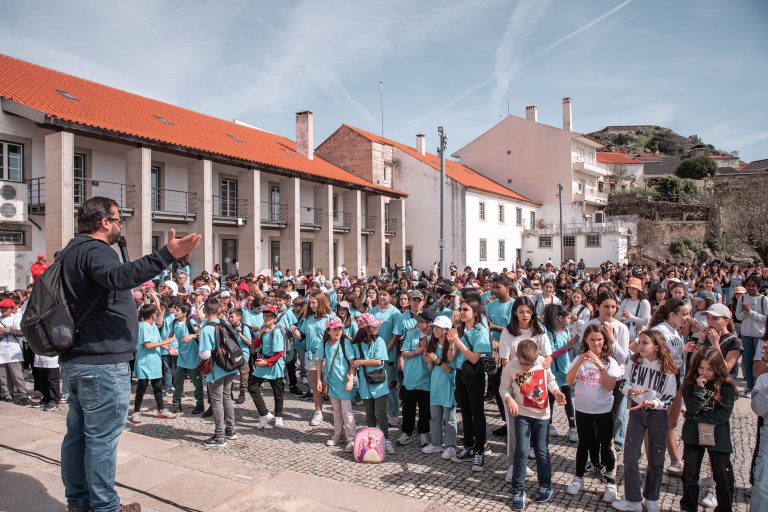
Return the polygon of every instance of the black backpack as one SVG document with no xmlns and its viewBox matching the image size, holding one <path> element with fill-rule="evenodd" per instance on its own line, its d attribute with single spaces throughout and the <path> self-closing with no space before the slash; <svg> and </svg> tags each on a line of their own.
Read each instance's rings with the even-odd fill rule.
<svg viewBox="0 0 768 512">
<path fill-rule="evenodd" d="M 239 368 L 246 364 L 242 349 L 238 341 L 238 335 L 232 326 L 227 323 L 221 322 L 215 325 L 216 334 L 215 337 L 216 345 L 212 355 L 215 364 L 225 371 L 231 371 Z"/>
<path fill-rule="evenodd" d="M 89 306 L 82 316 L 75 323 L 70 310 L 63 290 L 62 273 L 62 262 L 78 247 L 96 239 L 86 239 L 72 243 L 62 252 L 54 263 L 35 281 L 21 324 L 21 329 L 30 347 L 35 354 L 52 357 L 60 355 L 73 347 L 76 339 L 78 329 L 87 318 L 97 303 L 105 299 L 105 294 L 100 294 Z"/>
</svg>

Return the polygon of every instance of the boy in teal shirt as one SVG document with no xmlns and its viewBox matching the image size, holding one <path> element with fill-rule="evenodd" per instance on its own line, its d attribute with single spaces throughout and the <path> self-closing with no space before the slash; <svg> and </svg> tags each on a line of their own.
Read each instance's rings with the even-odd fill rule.
<svg viewBox="0 0 768 512">
<path fill-rule="evenodd" d="M 181 397 L 183 396 L 185 379 L 188 375 L 193 385 L 196 405 L 191 414 L 201 414 L 204 410 L 202 380 L 197 366 L 200 362 L 198 338 L 199 328 L 189 317 L 190 308 L 189 304 L 180 304 L 175 310 L 175 319 L 172 325 L 172 334 L 179 343 L 177 366 L 174 376 L 174 389 L 171 412 L 181 412 Z"/>
<path fill-rule="evenodd" d="M 435 312 L 430 309 L 425 309 L 414 317 L 417 328 L 408 331 L 402 345 L 401 354 L 403 361 L 403 382 L 402 397 L 403 405 L 402 410 L 403 414 L 402 433 L 396 442 L 401 445 L 405 445 L 410 442 L 416 420 L 416 408 L 418 404 L 419 414 L 417 427 L 422 448 L 429 443 L 430 398 L 429 400 L 430 376 L 423 354 L 426 350 L 428 339 L 431 333 L 430 325 L 435 319 Z"/>
<path fill-rule="evenodd" d="M 248 386 L 250 366 L 249 364 L 252 342 L 252 335 L 248 326 L 244 324 L 242 320 L 243 316 L 242 310 L 235 308 L 230 311 L 229 316 L 229 323 L 234 328 L 238 335 L 238 342 L 243 352 L 243 357 L 247 363 L 239 368 L 239 395 L 235 402 L 238 406 L 245 402 L 245 394 Z"/>
<path fill-rule="evenodd" d="M 285 360 L 283 356 L 285 348 L 284 339 L 284 328 L 277 326 L 277 309 L 273 306 L 266 306 L 263 311 L 264 325 L 255 337 L 253 344 L 256 353 L 254 363 L 254 369 L 249 380 L 248 390 L 261 417 L 257 428 L 264 429 L 274 418 L 274 427 L 279 428 L 283 426 L 283 420 L 282 415 L 283 405 L 285 366 Z M 266 381 L 272 387 L 274 398 L 274 415 L 268 411 L 261 392 L 261 384 Z"/>
</svg>

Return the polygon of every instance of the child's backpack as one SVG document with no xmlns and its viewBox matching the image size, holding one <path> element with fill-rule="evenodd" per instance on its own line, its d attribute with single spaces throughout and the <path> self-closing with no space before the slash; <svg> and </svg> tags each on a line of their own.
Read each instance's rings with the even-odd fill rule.
<svg viewBox="0 0 768 512">
<path fill-rule="evenodd" d="M 283 335 L 284 340 L 284 344 L 283 357 L 286 363 L 292 361 L 295 356 L 295 341 L 293 333 L 290 329 L 285 328 L 284 326 L 276 325 L 275 328 L 281 331 Z"/>
<path fill-rule="evenodd" d="M 216 333 L 215 337 L 216 345 L 212 355 L 215 364 L 225 371 L 231 371 L 239 368 L 246 364 L 242 349 L 239 343 L 237 334 L 230 324 L 222 322 L 215 325 Z"/>
<path fill-rule="evenodd" d="M 385 441 L 384 434 L 378 428 L 370 427 L 366 427 L 358 430 L 355 436 L 353 456 L 356 462 L 365 463 L 380 463 L 384 461 L 385 457 Z"/>
</svg>

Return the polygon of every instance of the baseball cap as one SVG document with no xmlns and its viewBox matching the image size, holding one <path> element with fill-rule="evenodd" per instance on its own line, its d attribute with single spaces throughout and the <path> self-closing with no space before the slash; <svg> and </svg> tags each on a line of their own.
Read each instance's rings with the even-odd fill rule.
<svg viewBox="0 0 768 512">
<path fill-rule="evenodd" d="M 365 313 L 361 315 L 356 319 L 357 326 L 361 328 L 366 327 L 378 327 L 383 323 L 373 315 L 369 313 Z"/>
<path fill-rule="evenodd" d="M 452 293 L 453 292 L 453 288 L 449 285 L 446 283 L 442 283 L 435 288 L 436 292 L 440 294 L 441 295 L 448 295 Z"/>
<path fill-rule="evenodd" d="M 727 306 L 723 304 L 717 303 L 712 305 L 707 309 L 706 314 L 709 316 L 718 317 L 722 317 L 730 319 L 731 317 L 731 313 Z"/>
<path fill-rule="evenodd" d="M 414 291 L 410 294 L 410 298 L 419 298 L 423 300 L 424 298 L 424 296 L 422 292 L 417 290 L 415 291 Z"/>
<path fill-rule="evenodd" d="M 11 308 L 15 307 L 15 303 L 12 299 L 8 298 L 3 298 L 5 299 L 0 300 L 0 308 Z"/>
<path fill-rule="evenodd" d="M 170 281 L 164 281 L 162 285 L 167 286 L 173 291 L 172 295 L 177 297 L 178 293 L 178 284 L 173 281 L 168 280 Z"/>
<path fill-rule="evenodd" d="M 430 324 L 435 320 L 436 314 L 434 310 L 430 309 L 423 309 L 419 314 L 414 317 L 417 322 L 422 322 Z"/>
<path fill-rule="evenodd" d="M 231 297 L 231 294 L 229 290 L 222 290 L 220 294 L 221 297 Z"/>
<path fill-rule="evenodd" d="M 276 316 L 278 315 L 276 307 L 274 305 L 270 305 L 265 307 L 262 309 L 262 314 L 264 314 L 268 313 L 273 315 Z"/>
<path fill-rule="evenodd" d="M 450 329 L 453 325 L 451 320 L 448 316 L 442 315 L 436 317 L 432 323 L 432 325 L 445 329 Z"/>
<path fill-rule="evenodd" d="M 745 294 L 747 293 L 746 288 L 742 286 L 738 286 L 734 288 L 733 293 L 736 294 L 738 293 Z"/>
<path fill-rule="evenodd" d="M 345 301 L 341 301 L 336 305 L 339 307 L 341 307 L 349 310 L 350 309 L 350 305 L 349 302 Z"/>
<path fill-rule="evenodd" d="M 340 328 L 344 325 L 343 324 L 341 320 L 338 316 L 330 316 L 326 321 L 326 329 L 331 329 Z"/>
<path fill-rule="evenodd" d="M 37 255 L 37 259 L 44 259 L 45 257 L 46 256 L 42 253 L 40 253 Z"/>
<path fill-rule="evenodd" d="M 715 301 L 716 299 L 714 293 L 704 290 L 700 290 L 702 291 L 697 292 L 695 296 L 696 299 L 704 300 L 708 300 Z"/>
</svg>

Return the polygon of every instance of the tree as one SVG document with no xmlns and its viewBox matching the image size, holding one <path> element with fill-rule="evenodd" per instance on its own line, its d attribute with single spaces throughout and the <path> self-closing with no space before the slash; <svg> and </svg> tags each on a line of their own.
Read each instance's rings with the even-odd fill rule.
<svg viewBox="0 0 768 512">
<path fill-rule="evenodd" d="M 679 203 L 690 203 L 695 201 L 700 195 L 699 191 L 694 181 L 690 179 L 686 179 L 673 175 L 668 175 L 660 178 L 653 187 L 658 191 L 661 200 Z"/>
<path fill-rule="evenodd" d="M 768 261 L 768 206 L 768 180 L 764 177 L 757 177 L 734 186 L 726 182 L 717 184 L 716 193 L 712 193 L 712 202 L 718 205 L 719 209 L 720 232 L 723 237 L 741 242 L 754 249 L 764 262 Z"/>
<path fill-rule="evenodd" d="M 713 177 L 716 173 L 717 169 L 717 165 L 714 160 L 704 156 L 685 159 L 677 168 L 675 172 L 675 175 L 682 178 L 697 179 L 703 179 Z"/>
<path fill-rule="evenodd" d="M 615 187 L 611 188 L 619 188 L 623 182 L 627 182 L 631 185 L 636 179 L 628 170 L 625 165 L 612 165 L 610 168 L 610 174 L 606 178 L 607 181 Z"/>
</svg>

